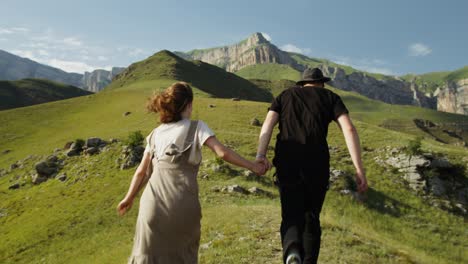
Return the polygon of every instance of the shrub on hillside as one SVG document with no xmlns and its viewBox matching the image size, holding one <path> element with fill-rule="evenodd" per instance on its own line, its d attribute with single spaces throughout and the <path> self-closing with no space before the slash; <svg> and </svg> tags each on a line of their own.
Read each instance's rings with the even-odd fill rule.
<svg viewBox="0 0 468 264">
<path fill-rule="evenodd" d="M 130 133 L 125 141 L 125 144 L 129 146 L 134 147 L 142 145 L 145 138 L 144 137 L 140 130 L 136 131 L 134 131 Z"/>
<path fill-rule="evenodd" d="M 422 149 L 421 148 L 422 144 L 421 142 L 423 138 L 419 136 L 414 139 L 410 140 L 408 144 L 405 149 L 408 154 L 412 156 L 421 154 L 422 153 Z"/>
</svg>

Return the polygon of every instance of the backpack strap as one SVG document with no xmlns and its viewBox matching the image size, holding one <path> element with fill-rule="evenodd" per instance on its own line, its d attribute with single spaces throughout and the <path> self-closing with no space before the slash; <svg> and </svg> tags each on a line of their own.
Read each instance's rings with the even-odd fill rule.
<svg viewBox="0 0 468 264">
<path fill-rule="evenodd" d="M 198 120 L 192 120 L 190 124 L 190 125 L 186 138 L 185 137 L 184 148 L 182 149 L 186 150 L 190 147 L 191 148 L 193 147 L 194 139 L 196 130 L 198 126 Z M 188 161 L 190 156 L 191 151 L 185 151 L 183 156 L 185 161 Z"/>
<path fill-rule="evenodd" d="M 184 148 L 182 149 L 186 149 L 190 144 L 194 142 L 194 138 L 196 130 L 198 126 L 198 120 L 191 120 L 190 126 L 186 137 L 185 140 L 184 144 Z"/>
<path fill-rule="evenodd" d="M 151 161 L 154 157 L 154 148 L 152 142 L 152 138 L 155 130 L 154 128 L 150 134 L 149 133 L 148 139 L 149 149 L 151 157 Z"/>
</svg>

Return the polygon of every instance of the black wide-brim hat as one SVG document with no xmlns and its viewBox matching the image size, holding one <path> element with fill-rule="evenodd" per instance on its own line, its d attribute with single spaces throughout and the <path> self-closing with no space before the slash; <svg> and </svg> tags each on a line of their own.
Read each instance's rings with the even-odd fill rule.
<svg viewBox="0 0 468 264">
<path fill-rule="evenodd" d="M 322 71 L 318 68 L 308 68 L 304 70 L 302 77 L 302 79 L 296 82 L 296 85 L 301 85 L 307 82 L 324 83 L 329 81 L 332 80 L 328 77 L 323 76 L 323 75 Z"/>
</svg>

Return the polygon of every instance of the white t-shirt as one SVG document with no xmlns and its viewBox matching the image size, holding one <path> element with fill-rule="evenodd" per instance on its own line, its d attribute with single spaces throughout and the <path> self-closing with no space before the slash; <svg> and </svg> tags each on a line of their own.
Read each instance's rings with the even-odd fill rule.
<svg viewBox="0 0 468 264">
<path fill-rule="evenodd" d="M 189 129 L 191 123 L 190 119 L 183 119 L 177 122 L 169 123 L 162 124 L 155 128 L 152 137 L 152 142 L 155 152 L 156 157 L 159 158 L 163 156 L 165 150 L 169 145 L 174 144 L 182 148 Z M 215 135 L 213 131 L 209 128 L 205 122 L 199 120 L 197 128 L 195 132 L 194 141 L 195 147 L 196 145 L 200 150 L 208 138 Z M 148 143 L 149 135 L 145 138 L 147 143 L 146 145 L 145 152 L 149 152 L 150 147 Z"/>
</svg>

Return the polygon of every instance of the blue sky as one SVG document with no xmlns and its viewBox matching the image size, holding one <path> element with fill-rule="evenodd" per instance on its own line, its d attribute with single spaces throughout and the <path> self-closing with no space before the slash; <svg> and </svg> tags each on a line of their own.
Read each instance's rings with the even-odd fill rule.
<svg viewBox="0 0 468 264">
<path fill-rule="evenodd" d="M 456 69 L 468 64 L 468 1 L 460 0 L 432 1 L 372 0 L 268 1 L 240 0 L 236 1 L 208 0 L 188 1 L 100 0 L 83 0 L 79 1 L 63 0 L 1 0 L 0 5 L 0 49 L 69 71 L 80 72 L 97 68 L 108 68 L 112 66 L 127 66 L 131 63 L 142 59 L 162 49 L 187 51 L 196 48 L 204 48 L 235 43 L 255 32 L 263 32 L 271 38 L 272 43 L 283 49 L 302 53 L 311 57 L 326 58 L 367 71 L 391 74 L 420 73 Z"/>
</svg>

